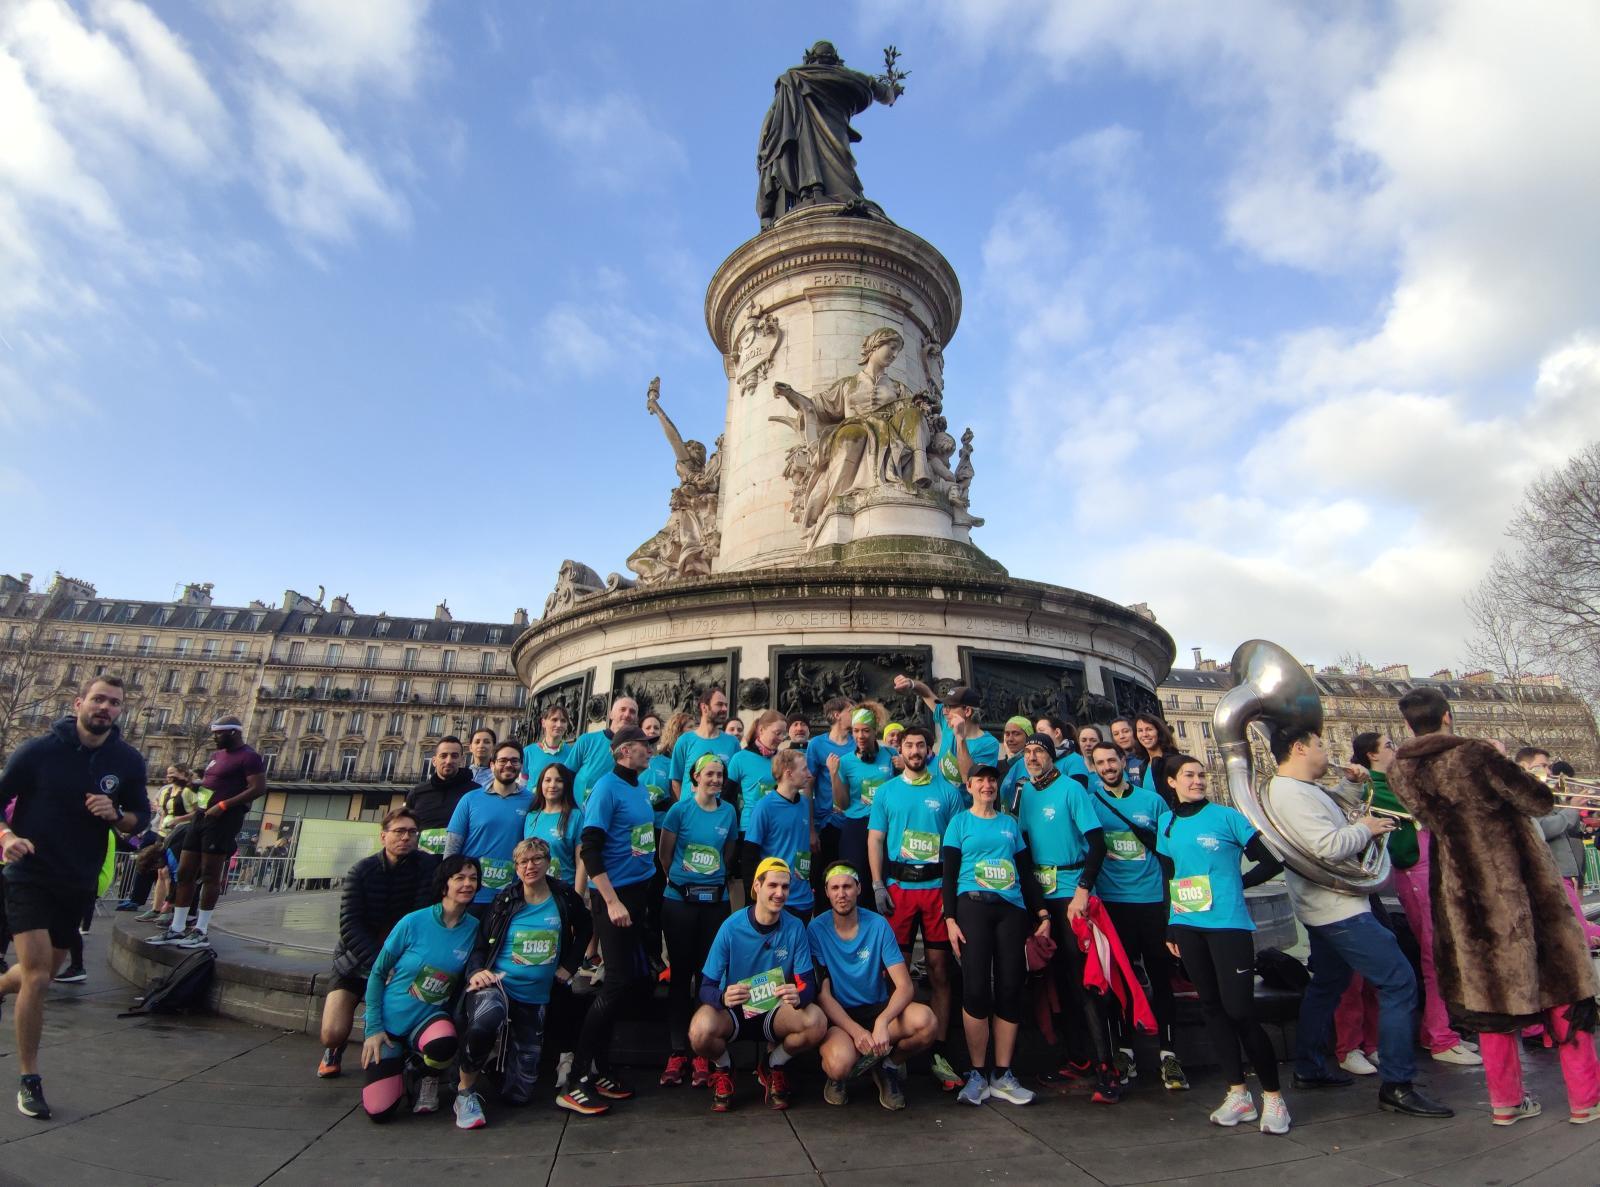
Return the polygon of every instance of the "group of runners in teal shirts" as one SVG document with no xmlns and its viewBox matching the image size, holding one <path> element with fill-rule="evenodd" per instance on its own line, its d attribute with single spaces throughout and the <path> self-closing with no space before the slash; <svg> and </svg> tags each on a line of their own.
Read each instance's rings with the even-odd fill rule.
<svg viewBox="0 0 1600 1187">
<path fill-rule="evenodd" d="M 386 941 L 368 992 L 368 1029 L 389 1043 L 373 1059 L 389 1074 L 404 1051 L 427 1073 L 457 1054 L 442 1030 L 485 1011 L 537 1053 L 556 984 L 570 982 L 587 947 L 604 973 L 582 1022 L 562 1022 L 573 1068 L 556 1103 L 582 1115 L 599 1115 L 635 1095 L 610 1065 L 611 1028 L 665 946 L 671 1055 L 659 1083 L 709 1088 L 714 1111 L 732 1109 L 737 1095 L 729 1045 L 754 1040 L 763 1099 L 773 1109 L 789 1106 L 788 1061 L 820 1048 L 828 1103 L 845 1104 L 854 1083 L 870 1077 L 883 1108 L 904 1108 L 906 1060 L 928 1053 L 933 1076 L 964 1103 L 1033 1101 L 1012 1068 L 1030 953 L 1046 962 L 1059 992 L 1063 1057 L 1039 1079 L 1050 1089 L 1085 1081 L 1097 1102 L 1114 1104 L 1134 1075 L 1134 1010 L 1086 987 L 1086 928 L 1113 934 L 1145 972 L 1164 1088 L 1189 1087 L 1171 1044 L 1173 958 L 1182 951 L 1214 1038 L 1234 1052 L 1222 1060 L 1236 1106 L 1240 1045 L 1252 1053 L 1257 1036 L 1233 957 L 1253 930 L 1243 888 L 1276 870 L 1244 816 L 1205 799 L 1203 765 L 1182 755 L 1141 756 L 1141 779 L 1130 780 L 1122 748 L 1084 733 L 1081 753 L 1020 716 L 994 737 L 977 724 L 978 694 L 960 686 L 943 696 L 904 676 L 896 684 L 928 704 L 938 728 L 889 723 L 881 709 L 835 699 L 825 707 L 829 728 L 800 748 L 784 745 L 788 722 L 776 712 L 758 718 L 745 742 L 723 730 L 728 701 L 719 689 L 700 696 L 701 721 L 660 752 L 629 698 L 618 698 L 608 727 L 567 742 L 555 728 L 524 749 L 504 743 L 495 752 L 490 783 L 462 797 L 445 832 L 454 874 L 439 882 L 439 903 L 405 917 Z M 451 1011 L 483 917 L 497 920 L 493 959 L 472 975 L 474 1011 Z M 959 966 L 966 1072 L 957 1073 L 945 1042 L 954 1020 L 953 965 Z M 917 1003 L 909 960 L 920 937 L 931 1003 Z M 368 1110 L 390 1116 L 396 1100 L 391 1073 Z M 474 1103 L 456 1122 L 468 1129 L 484 1123 L 481 1096 Z M 1238 1107 L 1212 1115 L 1220 1125 L 1256 1118 Z M 482 993 L 492 986 L 508 1000 L 502 1013 Z M 1255 1059 L 1271 1104 L 1278 1085 Z M 516 1079 L 524 1100 L 537 1063 Z M 1246 851 L 1259 863 L 1247 880 L 1240 867 Z M 1262 1128 L 1282 1133 L 1271 1106 Z"/>
</svg>

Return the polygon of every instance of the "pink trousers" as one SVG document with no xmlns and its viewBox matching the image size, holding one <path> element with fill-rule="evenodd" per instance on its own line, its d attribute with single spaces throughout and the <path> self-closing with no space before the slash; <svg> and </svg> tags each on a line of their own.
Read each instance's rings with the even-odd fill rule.
<svg viewBox="0 0 1600 1187">
<path fill-rule="evenodd" d="M 1421 1040 L 1432 1053 L 1448 1050 L 1460 1043 L 1460 1036 L 1450 1026 L 1447 1010 L 1440 996 L 1434 962 L 1433 925 L 1429 884 L 1431 837 L 1426 830 L 1418 830 L 1419 858 L 1416 864 L 1406 870 L 1394 869 L 1393 885 L 1420 948 L 1423 975 L 1422 994 Z"/>
<path fill-rule="evenodd" d="M 1378 1006 L 1376 993 L 1360 974 L 1353 974 L 1335 1012 L 1335 1057 L 1341 1061 L 1353 1050 L 1359 1050 L 1364 1054 L 1372 1054 L 1378 1048 Z"/>
<path fill-rule="evenodd" d="M 1596 925 L 1590 922 L 1585 914 L 1578 888 L 1578 883 L 1575 879 L 1563 878 L 1562 880 L 1567 896 L 1576 916 L 1584 930 L 1586 939 L 1592 947 L 1600 936 L 1600 925 Z"/>
<path fill-rule="evenodd" d="M 1575 1113 L 1593 1109 L 1600 1103 L 1600 1061 L 1597 1057 L 1594 1034 L 1571 1030 L 1569 1024 L 1570 1006 L 1561 1006 L 1547 1013 L 1547 1029 L 1555 1039 L 1570 1110 Z M 1523 1084 L 1519 1036 L 1514 1033 L 1480 1033 L 1479 1040 L 1491 1106 L 1495 1108 L 1513 1108 L 1523 1100 Z"/>
</svg>

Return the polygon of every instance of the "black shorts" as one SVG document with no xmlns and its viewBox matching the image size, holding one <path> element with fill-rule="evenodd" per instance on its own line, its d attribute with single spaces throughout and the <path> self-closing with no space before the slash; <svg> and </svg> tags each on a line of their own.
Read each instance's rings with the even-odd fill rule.
<svg viewBox="0 0 1600 1187">
<path fill-rule="evenodd" d="M 5 882 L 6 923 L 13 937 L 31 931 L 47 931 L 53 948 L 65 952 L 78 937 L 79 928 L 95 897 L 93 891 L 71 890 L 52 883 L 17 882 L 7 878 Z"/>
<path fill-rule="evenodd" d="M 248 804 L 229 809 L 216 818 L 202 814 L 189 824 L 181 852 L 195 852 L 207 856 L 230 856 L 237 847 L 237 839 L 248 811 Z"/>
<path fill-rule="evenodd" d="M 367 976 L 354 976 L 333 972 L 329 992 L 336 991 L 344 991 L 352 993 L 359 999 L 364 999 L 368 981 Z"/>
<path fill-rule="evenodd" d="M 858 1025 L 870 1032 L 874 1027 L 879 1016 L 887 1004 L 887 1000 L 873 1005 L 845 1007 L 845 1014 Z"/>
<path fill-rule="evenodd" d="M 728 1041 L 761 1040 L 776 1042 L 773 1030 L 778 1007 L 753 1017 L 747 1017 L 742 1007 L 725 1008 L 726 1015 L 734 1022 L 734 1032 Z"/>
</svg>

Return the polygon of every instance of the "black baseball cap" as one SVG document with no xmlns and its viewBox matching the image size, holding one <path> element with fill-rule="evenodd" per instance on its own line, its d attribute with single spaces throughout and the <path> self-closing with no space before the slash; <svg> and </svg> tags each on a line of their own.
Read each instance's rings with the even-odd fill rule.
<svg viewBox="0 0 1600 1187">
<path fill-rule="evenodd" d="M 635 726 L 626 726 L 614 732 L 611 742 L 613 753 L 623 745 L 636 742 L 649 744 L 650 740 L 642 730 Z"/>
<path fill-rule="evenodd" d="M 977 708 L 981 706 L 981 698 L 978 692 L 974 687 L 965 685 L 957 685 L 952 687 L 944 699 L 944 703 L 948 706 Z"/>
<path fill-rule="evenodd" d="M 972 766 L 969 770 L 967 777 L 969 779 L 984 777 L 992 778 L 998 781 L 1002 778 L 1000 771 L 995 765 L 985 763 Z"/>
</svg>

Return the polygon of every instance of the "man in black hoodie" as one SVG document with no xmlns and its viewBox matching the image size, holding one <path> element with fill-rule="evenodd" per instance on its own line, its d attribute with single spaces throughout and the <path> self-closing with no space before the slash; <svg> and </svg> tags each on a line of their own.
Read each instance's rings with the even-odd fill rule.
<svg viewBox="0 0 1600 1187">
<path fill-rule="evenodd" d="M 47 734 L 16 749 L 0 776 L 0 805 L 16 800 L 9 827 L 0 822 L 0 855 L 3 859 L 7 918 L 13 933 L 19 962 L 0 978 L 0 999 L 15 994 L 19 1111 L 32 1118 L 50 1118 L 37 1066 L 45 992 L 67 958 L 69 944 L 97 892 L 99 875 L 106 861 L 110 829 L 126 834 L 146 829 L 150 816 L 144 759 L 123 740 L 115 723 L 123 708 L 123 680 L 111 675 L 91 679 L 74 702 L 75 717 L 61 720 Z"/>
<path fill-rule="evenodd" d="M 460 738 L 448 734 L 436 745 L 430 777 L 416 786 L 407 795 L 405 807 L 414 817 L 421 831 L 419 845 L 424 852 L 443 856 L 448 825 L 460 799 L 478 786 L 469 769 L 464 766 L 464 753 Z"/>
</svg>

